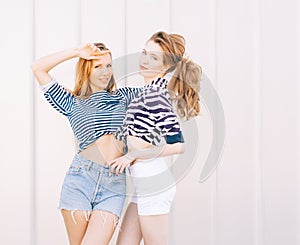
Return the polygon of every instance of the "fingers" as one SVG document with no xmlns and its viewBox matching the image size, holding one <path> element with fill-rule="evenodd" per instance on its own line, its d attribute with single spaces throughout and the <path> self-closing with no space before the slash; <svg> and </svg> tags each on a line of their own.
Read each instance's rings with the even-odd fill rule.
<svg viewBox="0 0 300 245">
<path fill-rule="evenodd" d="M 126 167 L 129 166 L 133 159 L 132 159 L 128 157 L 123 156 L 109 162 L 108 164 L 110 167 L 110 172 L 117 174 L 115 175 L 122 174 Z"/>
<path fill-rule="evenodd" d="M 86 45 L 88 46 L 88 47 L 94 51 L 98 50 L 97 49 L 97 48 L 94 44 L 90 43 Z"/>
<path fill-rule="evenodd" d="M 111 165 L 110 168 L 110 172 L 113 173 L 115 173 L 118 177 L 119 172 L 120 174 L 123 172 L 119 170 L 122 168 L 122 164 L 119 164 L 115 163 Z"/>
<path fill-rule="evenodd" d="M 89 59 L 100 59 L 98 58 L 102 55 L 99 55 L 95 54 L 94 56 L 90 56 Z"/>
<path fill-rule="evenodd" d="M 123 173 L 124 169 L 125 171 L 125 166 L 122 166 L 120 170 L 120 174 Z"/>
<path fill-rule="evenodd" d="M 110 162 L 109 164 L 110 168 L 110 172 L 113 173 L 114 173 L 114 170 L 117 165 L 116 163 L 111 164 Z"/>
<path fill-rule="evenodd" d="M 108 50 L 101 50 L 96 46 L 92 43 L 90 43 L 86 45 L 95 53 L 92 55 L 99 56 L 110 53 L 110 51 Z"/>
<path fill-rule="evenodd" d="M 115 173 L 116 175 L 121 174 L 122 174 L 124 170 L 126 167 L 126 163 L 114 161 L 109 163 L 110 167 L 110 171 L 111 173 Z"/>
<path fill-rule="evenodd" d="M 115 173 L 118 177 L 119 172 L 121 175 L 120 169 L 122 166 L 123 165 L 118 165 L 115 170 Z"/>
<path fill-rule="evenodd" d="M 110 171 L 111 173 L 115 173 L 115 171 L 118 176 L 118 166 L 121 164 L 116 160 L 118 159 L 116 159 L 111 161 L 107 164 L 110 166 Z"/>
</svg>

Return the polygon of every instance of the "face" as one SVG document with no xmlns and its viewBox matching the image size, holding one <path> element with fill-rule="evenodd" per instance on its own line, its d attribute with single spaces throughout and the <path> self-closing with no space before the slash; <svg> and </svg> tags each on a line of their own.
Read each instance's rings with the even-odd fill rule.
<svg viewBox="0 0 300 245">
<path fill-rule="evenodd" d="M 163 51 L 159 45 L 160 44 L 158 44 L 151 40 L 149 40 L 146 44 L 141 54 L 139 62 L 140 68 L 140 72 L 139 72 L 144 78 L 147 83 L 147 81 L 149 82 L 160 76 L 164 73 L 166 67 L 164 66 L 163 61 Z"/>
<path fill-rule="evenodd" d="M 93 92 L 104 90 L 108 84 L 111 78 L 113 73 L 112 70 L 112 62 L 110 54 L 106 54 L 97 59 L 93 60 L 91 74 L 89 78 L 91 87 L 92 87 Z"/>
</svg>

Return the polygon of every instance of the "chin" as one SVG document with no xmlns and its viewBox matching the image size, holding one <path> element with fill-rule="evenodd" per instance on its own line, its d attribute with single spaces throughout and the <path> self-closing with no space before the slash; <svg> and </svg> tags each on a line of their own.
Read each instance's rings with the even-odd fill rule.
<svg viewBox="0 0 300 245">
<path fill-rule="evenodd" d="M 148 75 L 146 74 L 148 73 L 144 70 L 139 70 L 139 75 L 144 76 Z"/>
<path fill-rule="evenodd" d="M 150 78 L 158 75 L 156 74 L 158 73 L 149 70 L 140 70 L 139 73 L 140 75 L 146 78 Z"/>
</svg>

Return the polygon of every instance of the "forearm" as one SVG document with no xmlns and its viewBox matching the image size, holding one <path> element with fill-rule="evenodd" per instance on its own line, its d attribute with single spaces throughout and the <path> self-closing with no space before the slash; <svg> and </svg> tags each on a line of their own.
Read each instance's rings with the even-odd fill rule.
<svg viewBox="0 0 300 245">
<path fill-rule="evenodd" d="M 45 85 L 50 82 L 51 78 L 51 77 L 48 72 L 53 68 L 59 64 L 63 62 L 72 58 L 78 57 L 78 53 L 77 48 L 73 48 L 71 49 L 70 49 L 54 53 L 43 57 L 33 62 L 31 66 L 33 72 L 36 78 L 40 85 Z"/>
<path fill-rule="evenodd" d="M 165 157 L 173 155 L 180 154 L 184 152 L 184 143 L 175 143 L 173 144 L 167 144 L 159 146 L 153 146 L 153 147 L 140 150 L 136 150 L 128 152 L 126 155 L 128 157 L 135 160 L 144 160 L 151 159 L 159 157 Z"/>
</svg>

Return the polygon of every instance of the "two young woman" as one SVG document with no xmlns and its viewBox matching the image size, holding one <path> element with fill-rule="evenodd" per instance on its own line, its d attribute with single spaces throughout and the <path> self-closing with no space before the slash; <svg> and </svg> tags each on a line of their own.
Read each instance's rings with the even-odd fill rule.
<svg viewBox="0 0 300 245">
<path fill-rule="evenodd" d="M 162 160 L 146 161 L 140 160 L 156 157 L 158 153 L 160 157 L 180 153 L 183 140 L 177 120 L 172 108 L 171 99 L 177 106 L 179 115 L 186 117 L 197 115 L 199 111 L 197 86 L 200 80 L 200 68 L 192 62 L 182 59 L 184 52 L 184 39 L 178 35 L 171 35 L 161 32 L 154 35 L 147 43 L 141 57 L 141 73 L 148 84 L 143 88 L 126 88 L 116 89 L 111 67 L 111 54 L 103 44 L 87 45 L 77 48 L 56 53 L 42 58 L 34 62 L 32 66 L 33 71 L 47 99 L 51 105 L 68 118 L 75 135 L 79 143 L 79 151 L 76 155 L 66 175 L 61 191 L 60 208 L 65 222 L 70 244 L 108 244 L 112 236 L 116 224 L 121 213 L 124 202 L 126 189 L 124 168 L 131 165 L 130 171 L 139 177 L 143 171 L 152 176 L 167 168 Z M 175 191 L 174 187 L 155 196 L 156 207 L 149 211 L 149 198 L 141 196 L 139 190 L 143 189 L 139 183 L 137 187 L 137 197 L 127 210 L 118 240 L 118 244 L 138 244 L 143 236 L 145 244 L 167 244 L 167 216 Z M 54 67 L 64 61 L 78 56 L 75 90 L 71 93 L 61 86 L 49 75 L 49 71 Z M 189 64 L 193 66 L 194 79 L 196 84 L 194 88 L 185 81 L 181 69 L 188 68 Z M 175 70 L 174 79 L 169 80 L 155 78 L 162 78 L 165 74 Z M 162 135 L 169 144 L 165 146 L 152 146 L 160 142 Z M 128 153 L 122 157 L 124 145 L 127 139 Z M 147 171 L 153 167 L 157 167 L 157 171 Z M 165 45 L 172 50 L 164 50 Z M 145 115 L 138 112 L 141 108 Z M 158 114 L 154 113 L 159 106 Z M 117 173 L 111 174 L 112 169 Z M 169 98 L 169 89 L 172 96 Z"/>
</svg>

